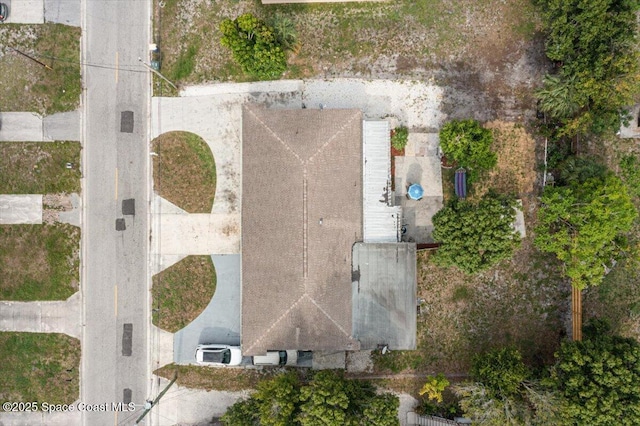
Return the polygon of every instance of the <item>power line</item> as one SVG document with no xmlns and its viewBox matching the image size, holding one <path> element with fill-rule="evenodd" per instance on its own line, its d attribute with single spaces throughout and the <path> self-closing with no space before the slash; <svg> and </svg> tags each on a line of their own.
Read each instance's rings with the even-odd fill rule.
<svg viewBox="0 0 640 426">
<path fill-rule="evenodd" d="M 49 70 L 51 70 L 53 69 L 49 66 L 31 56 L 15 48 L 13 48 L 11 47 L 12 50 L 25 57 L 33 61 Z"/>
<path fill-rule="evenodd" d="M 48 59 L 59 62 L 82 66 L 92 67 L 93 68 L 108 69 L 133 72 L 145 73 L 147 72 L 144 68 L 137 65 L 123 66 L 116 66 L 112 64 L 85 62 L 78 60 L 72 60 L 64 58 L 31 52 L 27 54 L 15 48 L 9 47 L 12 50 L 32 60 L 49 69 L 53 69 L 50 67 L 34 58 Z"/>
</svg>

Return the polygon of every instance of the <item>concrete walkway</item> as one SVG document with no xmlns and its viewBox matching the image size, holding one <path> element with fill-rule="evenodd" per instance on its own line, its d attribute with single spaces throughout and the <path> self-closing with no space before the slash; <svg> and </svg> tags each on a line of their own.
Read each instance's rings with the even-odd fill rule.
<svg viewBox="0 0 640 426">
<path fill-rule="evenodd" d="M 150 347 L 153 348 L 151 356 L 152 370 L 158 369 L 166 365 L 174 362 L 174 334 L 159 328 L 154 325 L 151 325 L 150 330 Z"/>
<path fill-rule="evenodd" d="M 81 21 L 81 0 L 44 0 L 44 18 L 46 22 L 50 22 L 64 24 L 66 25 L 80 27 Z"/>
<path fill-rule="evenodd" d="M 0 331 L 30 332 L 41 333 L 63 333 L 76 338 L 81 339 L 81 294 L 77 292 L 65 301 L 40 301 L 26 302 L 0 301 Z"/>
<path fill-rule="evenodd" d="M 0 425 L 5 426 L 78 426 L 82 424 L 81 411 L 74 411 L 72 412 L 49 413 L 35 412 L 28 412 L 14 413 L 0 412 Z"/>
<path fill-rule="evenodd" d="M 234 254 L 240 254 L 240 213 L 190 214 L 154 193 L 151 209 L 152 216 L 151 269 L 153 275 L 165 269 L 189 255 Z M 214 212 L 218 204 L 214 201 Z"/>
<path fill-rule="evenodd" d="M 13 224 L 42 224 L 43 210 L 42 199 L 42 195 L 31 194 L 13 195 L 0 194 L 0 225 Z"/>
<path fill-rule="evenodd" d="M 4 141 L 13 142 L 41 142 L 64 141 L 80 141 L 80 115 L 79 111 L 69 112 L 59 113 L 43 117 L 35 113 L 29 112 L 0 112 L 0 142 Z"/>
<path fill-rule="evenodd" d="M 445 118 L 440 109 L 440 104 L 443 97 L 442 87 L 419 81 L 407 80 L 371 80 L 348 78 L 335 79 L 287 80 L 250 83 L 230 83 L 202 86 L 188 86 L 179 93 L 184 97 L 206 97 L 203 102 L 210 102 L 209 97 L 224 95 L 235 95 L 240 100 L 241 95 L 249 96 L 245 99 L 257 102 L 265 101 L 268 105 L 280 105 L 299 108 L 304 104 L 308 108 L 318 108 L 320 104 L 327 108 L 358 108 L 362 110 L 365 119 L 378 119 L 393 118 L 413 129 L 437 129 Z M 227 99 L 222 106 L 230 106 Z M 214 97 L 212 103 L 218 104 Z"/>
<path fill-rule="evenodd" d="M 403 216 L 403 226 L 406 231 L 403 235 L 403 241 L 412 241 L 418 243 L 432 243 L 433 222 L 432 218 L 443 206 L 443 195 L 441 166 L 438 151 L 439 140 L 437 133 L 410 133 L 404 156 L 398 156 L 394 158 L 395 166 L 394 180 L 395 188 L 395 204 L 402 206 Z M 407 198 L 407 189 L 409 184 L 419 183 L 424 190 L 424 197 L 418 201 Z"/>
<path fill-rule="evenodd" d="M 161 214 L 160 219 L 160 241 L 163 255 L 205 255 L 213 253 L 218 254 L 238 254 L 240 250 L 240 214 L 232 214 L 216 213 L 218 214 L 190 214 L 186 215 L 176 214 Z"/>
<path fill-rule="evenodd" d="M 73 193 L 68 195 L 71 203 L 71 209 L 58 212 L 58 221 L 76 226 L 81 228 L 82 203 L 82 199 L 78 193 Z"/>
</svg>

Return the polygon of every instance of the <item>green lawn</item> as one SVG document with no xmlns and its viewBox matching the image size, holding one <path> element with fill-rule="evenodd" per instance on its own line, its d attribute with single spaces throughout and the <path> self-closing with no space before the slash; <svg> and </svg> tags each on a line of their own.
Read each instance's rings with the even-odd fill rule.
<svg viewBox="0 0 640 426">
<path fill-rule="evenodd" d="M 2 79 L 2 97 L 0 97 L 0 111 L 32 111 L 44 114 L 75 110 L 79 105 L 81 90 L 80 61 L 80 43 L 81 29 L 60 24 L 46 23 L 37 25 L 3 24 L 0 28 L 0 39 L 6 41 L 0 49 L 3 54 L 0 58 L 0 75 L 12 77 Z M 49 69 L 26 57 L 17 53 L 13 49 L 17 49 L 46 65 Z"/>
<path fill-rule="evenodd" d="M 2 170 L 2 179 L 0 179 L 0 194 L 44 194 L 67 193 L 79 193 L 81 188 L 81 173 L 80 169 L 81 151 L 81 146 L 79 142 L 1 142 L 0 147 L 0 170 Z M 75 166 L 71 169 L 65 168 L 67 163 L 71 163 Z"/>
<path fill-rule="evenodd" d="M 176 332 L 183 328 L 196 318 L 208 305 L 215 292 L 216 286 L 216 277 L 214 265 L 210 256 L 189 256 L 161 272 L 153 277 L 152 299 L 153 313 L 153 323 L 160 328 L 172 332 Z"/>
<path fill-rule="evenodd" d="M 153 168 L 154 190 L 161 196 L 190 213 L 211 213 L 213 205 L 216 187 L 216 169 L 213 155 L 207 143 L 197 135 L 187 132 L 167 132 L 152 141 L 152 150 L 157 154 L 153 158 Z"/>
<path fill-rule="evenodd" d="M 0 394 L 0 400 L 22 402 L 35 401 L 40 403 L 45 402 L 53 404 L 69 404 L 79 399 L 79 373 L 81 353 L 80 341 L 63 334 L 51 333 L 28 333 L 0 332 L 0 375 L 1 379 Z"/>
<path fill-rule="evenodd" d="M 43 300 L 65 300 L 79 289 L 79 268 L 80 228 L 66 224 L 56 224 L 52 225 L 0 225 L 0 271 L 0 300 L 18 300 L 22 301 Z"/>
</svg>

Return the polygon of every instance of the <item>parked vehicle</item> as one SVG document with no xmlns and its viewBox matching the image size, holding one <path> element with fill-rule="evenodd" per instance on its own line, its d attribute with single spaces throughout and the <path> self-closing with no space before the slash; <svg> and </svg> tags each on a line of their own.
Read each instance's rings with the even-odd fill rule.
<svg viewBox="0 0 640 426">
<path fill-rule="evenodd" d="M 253 365 L 261 366 L 292 366 L 297 364 L 298 356 L 297 350 L 281 350 L 277 351 L 267 351 L 267 354 L 263 356 L 253 356 L 252 359 Z"/>
<path fill-rule="evenodd" d="M 201 344 L 196 347 L 195 356 L 196 362 L 201 365 L 224 366 L 236 366 L 241 364 L 242 356 L 240 347 L 217 344 Z"/>
<path fill-rule="evenodd" d="M 0 22 L 4 22 L 7 19 L 8 15 L 9 12 L 8 7 L 5 3 L 0 3 Z"/>
</svg>

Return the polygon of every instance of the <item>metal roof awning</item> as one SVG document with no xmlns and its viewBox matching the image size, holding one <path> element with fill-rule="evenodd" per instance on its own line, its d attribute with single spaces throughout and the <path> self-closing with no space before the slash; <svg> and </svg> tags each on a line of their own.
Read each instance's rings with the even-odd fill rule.
<svg viewBox="0 0 640 426">
<path fill-rule="evenodd" d="M 401 223 L 401 206 L 393 206 L 393 195 L 391 187 L 390 167 L 391 163 L 390 152 L 390 130 L 388 121 L 363 121 L 363 241 L 369 243 L 396 242 L 400 240 L 399 229 L 399 223 Z"/>
</svg>

